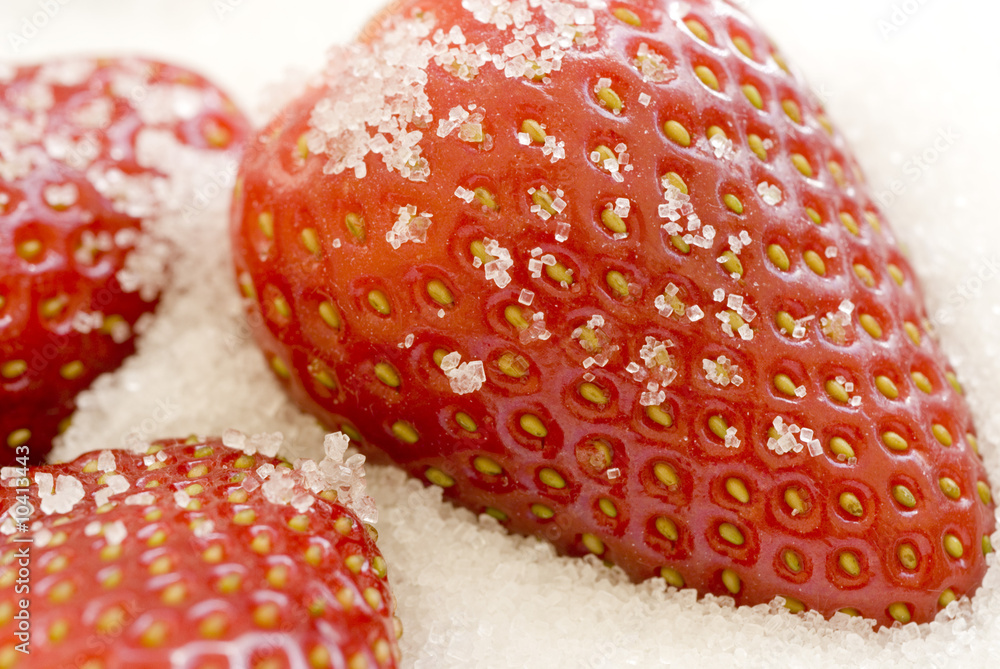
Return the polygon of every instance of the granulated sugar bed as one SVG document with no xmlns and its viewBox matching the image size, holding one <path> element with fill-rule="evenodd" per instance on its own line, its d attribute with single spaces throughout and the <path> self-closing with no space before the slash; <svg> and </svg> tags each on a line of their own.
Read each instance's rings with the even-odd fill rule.
<svg viewBox="0 0 1000 669">
<path fill-rule="evenodd" d="M 846 666 L 880 667 L 985 665 L 1000 654 L 1000 573 L 994 556 L 982 590 L 974 600 L 954 603 L 932 624 L 873 632 L 863 621 L 795 616 L 776 606 L 736 609 L 721 599 L 697 600 L 692 592 L 668 591 L 660 581 L 634 585 L 594 561 L 559 559 L 541 542 L 507 536 L 494 524 L 440 502 L 440 494 L 390 469 L 371 467 L 367 478 L 380 510 L 378 526 L 403 622 L 405 667 L 461 667 Z M 846 132 L 923 279 L 931 313 L 976 411 L 983 451 L 995 484 L 1000 480 L 1000 415 L 991 409 L 1000 401 L 1000 343 L 1000 230 L 996 227 L 994 157 L 1000 152 L 1000 129 L 991 121 L 1000 98 L 988 70 L 1000 55 L 993 32 L 1000 10 L 994 3 L 936 3 L 847 0 L 837 3 L 801 3 L 790 0 L 744 0 L 744 4 L 820 92 L 837 124 Z M 81 408 L 55 455 L 64 458 L 95 448 L 125 446 L 129 440 L 239 429 L 248 433 L 283 432 L 289 456 L 322 456 L 323 432 L 285 400 L 244 327 L 228 259 L 225 190 L 233 176 L 224 170 L 194 186 L 195 217 L 183 230 L 184 250 L 157 317 L 139 343 L 139 353 L 117 373 L 103 378 L 79 400 Z M 174 60 L 212 76 L 249 109 L 259 104 L 264 83 L 279 81 L 287 71 L 319 68 L 326 45 L 348 40 L 373 9 L 359 3 L 292 0 L 279 4 L 216 0 L 162 0 L 124 5 L 114 0 L 79 0 L 69 3 L 5 0 L 0 26 L 5 57 L 28 61 L 64 53 L 137 53 Z"/>
</svg>

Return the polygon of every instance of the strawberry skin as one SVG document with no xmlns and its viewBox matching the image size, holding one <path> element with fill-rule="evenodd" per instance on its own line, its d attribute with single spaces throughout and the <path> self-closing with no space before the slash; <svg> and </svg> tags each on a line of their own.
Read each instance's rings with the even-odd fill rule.
<svg viewBox="0 0 1000 669">
<path fill-rule="evenodd" d="M 42 65 L 3 68 L 0 72 L 0 389 L 0 464 L 10 464 L 15 454 L 28 454 L 34 463 L 42 460 L 73 410 L 75 396 L 102 373 L 116 368 L 135 348 L 134 329 L 141 316 L 154 310 L 171 251 L 155 239 L 152 220 L 166 212 L 168 194 L 177 185 L 153 166 L 147 156 L 151 138 L 169 137 L 174 144 L 199 153 L 206 160 L 234 159 L 248 132 L 247 121 L 224 94 L 201 76 L 179 67 L 143 60 L 76 60 L 55 61 Z"/>
<path fill-rule="evenodd" d="M 491 2 L 487 0 L 404 0 L 378 15 L 355 46 L 332 60 L 325 81 L 294 100 L 252 143 L 241 167 L 232 221 L 237 273 L 258 341 L 274 371 L 300 405 L 354 438 L 368 453 L 389 459 L 476 512 L 491 514 L 513 532 L 543 536 L 568 555 L 594 554 L 638 579 L 661 576 L 668 583 L 757 605 L 781 594 L 790 608 L 864 615 L 882 624 L 929 620 L 952 599 L 974 593 L 985 572 L 995 509 L 968 405 L 926 319 L 920 286 L 839 131 L 759 29 L 740 11 L 725 2 Z"/>
<path fill-rule="evenodd" d="M 318 472 L 226 447 L 221 439 L 166 440 L 154 443 L 144 455 L 117 451 L 87 453 L 71 463 L 21 470 L 12 467 L 4 473 L 0 582 L 0 625 L 5 641 L 0 654 L 2 667 L 262 667 L 397 667 L 398 653 L 394 604 L 386 579 L 386 565 L 375 544 L 375 532 L 338 499 L 338 489 L 322 490 L 315 483 Z M 30 602 L 30 656 L 17 651 L 18 618 L 22 598 Z M 19 577 L 19 561 L 27 550 L 31 573 L 27 587 Z M 22 500 L 35 509 L 27 518 L 18 516 Z M 15 520 L 30 527 L 28 532 L 18 531 Z"/>
</svg>

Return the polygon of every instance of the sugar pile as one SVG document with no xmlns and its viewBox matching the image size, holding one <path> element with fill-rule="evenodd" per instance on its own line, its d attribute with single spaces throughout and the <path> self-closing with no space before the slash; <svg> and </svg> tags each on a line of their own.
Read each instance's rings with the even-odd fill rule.
<svg viewBox="0 0 1000 669">
<path fill-rule="evenodd" d="M 1000 656 L 1000 572 L 994 555 L 983 589 L 974 600 L 953 603 L 934 624 L 873 632 L 860 620 L 825 621 L 761 607 L 735 609 L 722 599 L 696 600 L 691 592 L 667 592 L 661 582 L 633 585 L 594 561 L 556 558 L 545 543 L 505 535 L 492 520 L 481 521 L 440 501 L 440 494 L 390 469 L 369 468 L 369 490 L 380 506 L 379 532 L 404 626 L 404 666 L 416 668 L 730 666 L 964 667 Z M 974 407 L 986 461 L 995 483 L 1000 482 L 1000 414 L 991 410 L 1000 400 L 1000 259 L 991 158 L 1000 152 L 1000 130 L 990 121 L 1000 100 L 976 62 L 996 63 L 999 51 L 990 29 L 1000 18 L 998 7 L 847 0 L 819 5 L 781 0 L 756 0 L 745 3 L 827 101 L 832 116 L 849 137 L 924 281 L 931 314 Z M 95 448 L 124 446 L 130 438 L 221 433 L 229 427 L 256 434 L 281 430 L 291 448 L 286 455 L 322 457 L 323 431 L 285 400 L 243 325 L 228 258 L 224 196 L 200 212 L 156 321 L 139 343 L 139 354 L 81 398 L 81 410 L 56 455 L 63 457 Z M 277 7 L 223 0 L 236 11 L 217 20 L 210 3 L 190 0 L 144 4 L 144 14 L 117 13 L 122 5 L 111 0 L 76 0 L 18 56 L 37 58 L 73 47 L 100 50 L 142 47 L 208 71 L 247 104 L 258 100 L 262 71 L 275 76 L 287 66 L 317 67 L 321 47 L 306 53 L 303 35 L 327 18 L 324 43 L 347 39 L 371 8 L 300 0 Z M 8 0 L 4 36 L 39 7 L 32 0 Z M 135 35 L 146 25 L 163 29 L 147 44 Z M 268 50 L 249 47 L 248 35 L 268 43 Z"/>
</svg>

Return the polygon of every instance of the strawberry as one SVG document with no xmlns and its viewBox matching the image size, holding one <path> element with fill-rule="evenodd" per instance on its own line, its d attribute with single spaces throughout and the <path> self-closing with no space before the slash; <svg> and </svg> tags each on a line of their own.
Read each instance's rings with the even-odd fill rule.
<svg viewBox="0 0 1000 669">
<path fill-rule="evenodd" d="M 134 333 L 141 317 L 154 309 L 173 252 L 155 228 L 172 209 L 194 204 L 178 198 L 194 177 L 182 157 L 204 164 L 232 163 L 235 173 L 235 154 L 248 132 L 248 123 L 228 98 L 204 78 L 185 69 L 152 61 L 132 60 L 62 60 L 43 65 L 0 68 L 0 330 L 0 446 L 0 464 L 11 464 L 16 453 L 39 463 L 74 409 L 74 397 L 100 374 L 115 368 L 135 349 Z M 164 172 L 163 155 L 177 159 L 176 171 Z"/>
<path fill-rule="evenodd" d="M 238 450 L 225 445 L 255 446 L 236 432 L 221 438 L 158 441 L 143 454 L 104 451 L 87 454 L 70 463 L 28 469 L 4 468 L 0 583 L 0 627 L 3 631 L 0 666 L 7 667 L 299 667 L 397 667 L 398 655 L 394 604 L 386 579 L 386 564 L 375 545 L 375 529 L 363 523 L 349 504 L 365 513 L 364 482 L 356 460 L 341 461 L 348 439 L 339 434 L 327 437 L 328 460 L 286 463 L 250 449 Z"/>
<path fill-rule="evenodd" d="M 358 44 L 334 56 L 324 79 L 292 102 L 260 135 L 242 162 L 232 220 L 237 272 L 258 341 L 275 372 L 299 404 L 355 439 L 366 452 L 392 461 L 474 511 L 491 515 L 513 532 L 544 536 L 566 555 L 594 554 L 638 580 L 661 576 L 667 583 L 756 605 L 781 595 L 789 608 L 864 615 L 882 624 L 931 620 L 942 606 L 976 590 L 985 572 L 995 509 L 963 391 L 929 327 L 918 281 L 844 140 L 800 78 L 743 12 L 722 1 L 401 0 L 373 20 Z"/>
</svg>

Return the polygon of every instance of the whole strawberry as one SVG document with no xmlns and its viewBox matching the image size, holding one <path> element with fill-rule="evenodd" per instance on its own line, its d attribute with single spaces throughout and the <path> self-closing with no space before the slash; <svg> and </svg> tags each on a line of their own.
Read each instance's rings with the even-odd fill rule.
<svg viewBox="0 0 1000 669">
<path fill-rule="evenodd" d="M 367 28 L 360 44 L 333 58 L 323 84 L 308 90 L 265 129 L 244 159 L 233 214 L 236 265 L 258 339 L 275 372 L 302 406 L 473 510 L 492 515 L 512 531 L 544 536 L 566 554 L 594 554 L 640 579 L 653 577 L 754 605 L 782 595 L 790 608 L 861 614 L 885 623 L 929 620 L 953 599 L 974 593 L 985 571 L 994 507 L 968 406 L 926 320 L 919 285 L 839 132 L 760 30 L 739 10 L 722 1 L 583 1 L 406 0 L 396 3 Z"/>
<path fill-rule="evenodd" d="M 0 464 L 11 464 L 16 453 L 39 463 L 73 410 L 75 396 L 102 373 L 116 368 L 135 348 L 134 334 L 141 317 L 153 310 L 175 252 L 168 242 L 166 215 L 196 211 L 198 204 L 185 192 L 196 188 L 193 164 L 222 166 L 232 162 L 248 131 L 247 123 L 228 98 L 204 78 L 182 68 L 144 60 L 84 60 L 55 61 L 44 65 L 0 68 L 0 447 Z"/>
<path fill-rule="evenodd" d="M 107 451 L 85 455 L 71 463 L 29 469 L 5 468 L 2 492 L 0 591 L 0 667 L 161 667 L 378 668 L 398 666 L 394 604 L 386 580 L 386 564 L 375 545 L 375 530 L 361 522 L 350 504 L 365 512 L 364 484 L 351 460 L 340 461 L 348 439 L 330 435 L 327 461 L 288 464 L 267 456 L 225 447 L 221 439 L 155 442 L 145 455 Z M 241 435 L 226 433 L 225 443 L 254 446 Z"/>
</svg>

